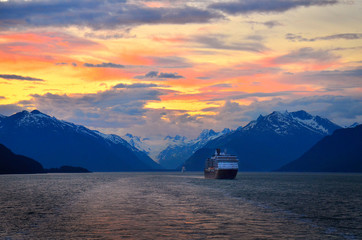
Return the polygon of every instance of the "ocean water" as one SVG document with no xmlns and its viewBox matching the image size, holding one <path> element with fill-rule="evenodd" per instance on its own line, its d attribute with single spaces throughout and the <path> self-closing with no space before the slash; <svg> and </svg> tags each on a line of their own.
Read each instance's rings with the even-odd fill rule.
<svg viewBox="0 0 362 240">
<path fill-rule="evenodd" d="M 278 173 L 246 173 L 240 172 L 235 180 L 205 180 L 201 173 L 101 173 L 77 174 L 0 175 L 0 239 L 362 239 L 362 174 L 316 174 Z"/>
</svg>

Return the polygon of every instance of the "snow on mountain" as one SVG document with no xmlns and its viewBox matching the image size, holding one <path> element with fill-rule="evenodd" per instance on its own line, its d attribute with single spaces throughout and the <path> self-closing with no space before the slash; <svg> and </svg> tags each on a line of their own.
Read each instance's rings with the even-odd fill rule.
<svg viewBox="0 0 362 240">
<path fill-rule="evenodd" d="M 166 148 L 161 151 L 158 155 L 157 158 L 160 164 L 165 167 L 169 169 L 174 169 L 181 164 L 196 151 L 203 146 L 209 141 L 217 138 L 223 135 L 231 132 L 231 129 L 226 128 L 220 132 L 216 132 L 211 129 L 204 129 L 197 138 L 190 140 L 189 141 L 186 137 L 177 135 L 174 137 L 167 136 L 164 140 L 168 141 L 165 144 Z"/>
<path fill-rule="evenodd" d="M 140 170 L 158 169 L 161 167 L 156 163 L 144 152 L 130 145 L 127 141 L 116 135 L 112 134 L 105 134 L 98 131 L 89 129 L 85 127 L 51 117 L 36 110 L 31 112 L 23 111 L 1 119 L 0 124 L 0 141 L 20 153 L 29 156 L 38 160 L 46 167 L 53 167 L 63 165 L 72 165 L 76 164 L 85 167 L 94 171 L 117 171 Z"/>
<path fill-rule="evenodd" d="M 29 127 L 43 128 L 46 127 L 52 127 L 65 130 L 66 129 L 71 129 L 78 133 L 87 135 L 92 137 L 97 138 L 101 137 L 102 138 L 110 143 L 117 144 L 126 144 L 127 146 L 127 141 L 116 135 L 112 134 L 105 134 L 98 131 L 89 129 L 81 125 L 77 125 L 63 120 L 59 120 L 55 118 L 40 112 L 41 111 L 35 110 L 29 112 L 25 110 L 21 112 L 14 115 L 14 119 L 18 127 L 24 128 Z"/>
<path fill-rule="evenodd" d="M 359 125 L 361 125 L 357 122 L 354 123 L 347 127 L 345 128 L 354 128 Z"/>
<path fill-rule="evenodd" d="M 29 112 L 25 110 L 12 116 L 11 116 L 15 121 L 17 126 L 21 128 L 33 127 L 40 128 L 48 127 L 52 127 L 65 130 L 66 129 L 71 129 L 78 133 L 87 135 L 92 137 L 97 138 L 101 137 L 102 138 L 110 143 L 117 144 L 129 144 L 125 140 L 118 136 L 113 134 L 105 134 L 98 131 L 89 129 L 81 125 L 77 125 L 63 120 L 59 120 L 55 118 L 40 112 L 41 111 L 35 110 Z"/>
<path fill-rule="evenodd" d="M 184 136 L 176 135 L 175 136 L 175 137 L 170 136 L 166 136 L 164 139 L 165 142 L 166 140 L 166 145 L 170 145 L 174 144 L 177 145 L 184 144 L 188 142 L 188 138 Z"/>
<path fill-rule="evenodd" d="M 268 171 L 276 169 L 299 156 L 311 147 L 322 138 L 331 134 L 340 127 L 327 119 L 318 116 L 314 116 L 304 111 L 290 112 L 281 112 L 275 111 L 268 115 L 264 116 L 260 115 L 256 120 L 252 121 L 244 127 L 240 127 L 235 131 L 231 132 L 213 140 L 208 141 L 203 147 L 198 150 L 188 159 L 184 163 L 186 169 L 199 171 L 203 169 L 205 159 L 211 156 L 216 148 L 227 149 L 229 153 L 237 155 L 240 161 L 239 164 L 240 169 L 247 171 Z"/>
<path fill-rule="evenodd" d="M 276 111 L 268 115 L 264 116 L 260 115 L 257 120 L 251 121 L 250 123 L 240 130 L 246 131 L 250 130 L 257 129 L 261 131 L 273 131 L 278 134 L 283 135 L 291 134 L 295 130 L 306 128 L 322 135 L 327 135 L 332 134 L 335 129 L 341 128 L 329 120 L 325 118 L 318 116 L 314 116 L 302 110 L 300 111 L 288 113 L 287 111 L 283 113 Z"/>
<path fill-rule="evenodd" d="M 131 146 L 137 149 L 146 153 L 150 153 L 151 151 L 151 149 L 149 145 L 144 142 L 144 141 L 148 139 L 141 139 L 140 137 L 132 135 L 133 134 L 128 133 L 125 135 L 121 137 L 128 142 Z"/>
</svg>

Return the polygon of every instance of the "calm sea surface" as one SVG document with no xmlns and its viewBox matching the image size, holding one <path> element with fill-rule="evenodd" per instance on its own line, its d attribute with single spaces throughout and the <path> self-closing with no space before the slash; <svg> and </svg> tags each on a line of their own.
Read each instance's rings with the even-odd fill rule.
<svg viewBox="0 0 362 240">
<path fill-rule="evenodd" d="M 362 239 L 362 174 L 292 174 L 270 173 L 239 173 L 236 180 L 205 180 L 201 173 L 93 173 L 83 174 L 0 175 L 0 239 L 218 239 Z"/>
</svg>

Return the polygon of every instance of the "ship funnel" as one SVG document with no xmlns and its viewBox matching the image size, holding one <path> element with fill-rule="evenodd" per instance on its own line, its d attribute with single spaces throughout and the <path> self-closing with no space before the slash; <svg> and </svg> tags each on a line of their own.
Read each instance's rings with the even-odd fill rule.
<svg viewBox="0 0 362 240">
<path fill-rule="evenodd" d="M 219 149 L 218 147 L 216 150 L 216 155 L 220 155 L 221 151 L 220 147 Z"/>
</svg>

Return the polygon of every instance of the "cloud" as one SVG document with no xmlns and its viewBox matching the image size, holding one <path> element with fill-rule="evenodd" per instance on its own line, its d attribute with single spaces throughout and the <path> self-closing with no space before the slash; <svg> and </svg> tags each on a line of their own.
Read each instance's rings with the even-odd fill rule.
<svg viewBox="0 0 362 240">
<path fill-rule="evenodd" d="M 163 72 L 159 73 L 158 78 L 163 78 L 176 79 L 185 78 L 182 76 L 178 75 L 178 73 L 161 73 Z"/>
<path fill-rule="evenodd" d="M 216 126 L 228 127 L 232 129 L 235 129 L 241 126 L 244 126 L 251 121 L 256 119 L 260 114 L 265 115 L 269 114 L 274 111 L 292 111 L 305 110 L 312 114 L 327 118 L 342 126 L 347 126 L 355 122 L 362 122 L 362 98 L 336 95 L 318 95 L 314 96 L 294 98 L 296 97 L 284 99 L 276 97 L 270 100 L 262 101 L 255 101 L 248 105 L 243 105 L 229 100 L 225 101 L 224 105 L 220 107 L 203 109 L 205 111 L 211 111 L 217 114 L 210 116 L 207 115 L 203 116 L 203 126 L 206 128 Z"/>
<path fill-rule="evenodd" d="M 85 63 L 82 65 L 86 67 L 97 68 L 124 68 L 124 65 L 112 63 L 110 62 L 106 63 L 104 62 L 100 64 L 97 64 Z"/>
<path fill-rule="evenodd" d="M 83 35 L 87 38 L 94 38 L 106 40 L 111 39 L 129 38 L 133 38 L 137 37 L 135 35 L 131 35 L 130 33 L 132 29 L 133 28 L 126 28 L 122 29 L 118 29 L 115 31 L 107 31 L 101 32 L 103 31 L 97 31 L 97 33 L 92 32 L 88 32 Z"/>
<path fill-rule="evenodd" d="M 326 62 L 330 62 L 339 59 L 339 56 L 337 56 L 326 50 L 314 50 L 313 48 L 307 47 L 306 48 L 302 48 L 285 55 L 275 58 L 274 61 L 275 63 L 282 64 L 294 63 L 303 62 L 311 62 L 309 61 L 321 62 L 325 63 Z"/>
<path fill-rule="evenodd" d="M 206 76 L 202 76 L 200 77 L 196 77 L 196 79 L 204 80 L 208 80 L 212 78 L 207 76 Z"/>
<path fill-rule="evenodd" d="M 228 14 L 235 15 L 241 14 L 260 13 L 278 13 L 282 12 L 299 7 L 320 6 L 329 5 L 338 3 L 338 0 L 272 0 L 274 1 L 266 0 L 257 0 L 259 1 L 251 0 L 237 0 L 239 1 L 226 2 L 222 2 L 214 3 L 209 6 L 210 8 L 220 10 Z"/>
<path fill-rule="evenodd" d="M 166 57 L 148 57 L 154 64 L 161 68 L 189 68 L 193 66 L 188 60 L 182 57 L 174 56 L 168 56 Z"/>
<path fill-rule="evenodd" d="M 209 36 L 198 36 L 193 39 L 194 41 L 203 45 L 203 47 L 208 48 L 218 49 L 229 50 L 245 51 L 252 52 L 262 52 L 268 49 L 262 43 L 253 41 L 253 42 L 230 43 L 227 43 L 224 35 L 211 35 Z"/>
<path fill-rule="evenodd" d="M 41 27 L 56 26 L 61 27 L 74 26 L 89 27 L 93 29 L 113 29 L 118 27 L 129 28 L 129 27 L 144 24 L 174 24 L 197 23 L 207 23 L 214 19 L 222 18 L 223 16 L 213 11 L 184 5 L 182 6 L 152 8 L 142 4 L 135 5 L 126 1 L 107 1 L 89 0 L 77 1 L 48 0 L 44 1 L 14 1 L 0 2 L 0 7 L 1 11 L 0 18 L 0 27 L 4 28 L 25 27 Z"/>
<path fill-rule="evenodd" d="M 74 63 L 59 62 L 61 63 L 55 63 L 55 65 L 59 66 L 72 65 L 74 67 L 78 66 L 77 65 L 77 63 L 72 62 Z"/>
<path fill-rule="evenodd" d="M 0 105 L 0 114 L 7 116 L 9 116 L 15 113 L 23 110 L 24 109 L 16 104 L 6 104 L 4 105 Z"/>
<path fill-rule="evenodd" d="M 16 75 L 12 74 L 0 74 L 0 78 L 6 79 L 9 80 L 14 80 L 31 81 L 45 81 L 42 79 L 36 78 L 25 76 Z"/>
<path fill-rule="evenodd" d="M 362 97 L 354 97 L 335 95 L 330 95 L 320 96 L 316 96 L 306 97 L 293 100 L 286 103 L 289 108 L 294 110 L 299 109 L 305 109 L 310 112 L 314 114 L 329 118 L 331 120 L 343 126 L 348 125 L 353 122 L 362 120 Z M 281 106 L 281 103 L 277 104 Z"/>
<path fill-rule="evenodd" d="M 362 70 L 361 66 L 356 68 L 346 69 L 340 70 L 338 69 L 334 70 L 312 71 L 308 71 L 297 73 L 291 74 L 293 75 L 288 74 L 280 77 L 278 81 L 285 83 L 293 84 L 310 85 L 317 86 L 321 91 L 330 92 L 336 92 L 343 93 L 349 92 L 349 94 L 353 94 L 353 92 L 359 92 L 362 87 L 361 79 L 362 77 Z"/>
<path fill-rule="evenodd" d="M 134 78 L 139 79 L 151 79 L 155 78 L 160 79 L 179 79 L 184 78 L 183 76 L 179 75 L 177 74 L 179 73 L 166 73 L 160 72 L 160 73 L 156 71 L 151 71 L 143 75 L 139 75 L 134 77 Z"/>
<path fill-rule="evenodd" d="M 312 42 L 320 40 L 336 40 L 340 39 L 347 40 L 355 40 L 362 39 L 362 33 L 346 33 L 330 35 L 320 37 L 310 38 L 306 38 L 300 35 L 293 34 L 291 33 L 287 33 L 285 36 L 285 38 L 291 41 L 306 42 Z"/>
<path fill-rule="evenodd" d="M 344 77 L 362 77 L 362 68 L 355 68 L 357 69 L 343 70 L 344 71 L 340 70 L 326 71 L 321 71 L 317 73 L 320 76 L 333 77 L 339 78 Z M 313 73 L 314 77 L 316 74 L 316 73 Z"/>
<path fill-rule="evenodd" d="M 142 83 L 130 84 L 125 84 L 121 83 L 116 85 L 112 88 L 143 88 L 158 87 L 158 85 L 154 84 L 146 84 Z"/>
<path fill-rule="evenodd" d="M 154 78 L 158 76 L 158 72 L 156 71 L 151 71 L 146 74 L 145 75 L 146 78 Z"/>
<path fill-rule="evenodd" d="M 269 28 L 272 28 L 278 26 L 282 26 L 284 25 L 277 21 L 268 21 L 264 22 L 252 21 L 248 21 L 246 22 L 253 25 L 257 24 L 258 25 L 263 25 Z"/>
<path fill-rule="evenodd" d="M 229 100 L 227 101 L 234 100 L 244 99 L 257 98 L 268 97 L 272 97 L 289 96 L 294 94 L 298 92 L 296 91 L 282 91 L 278 92 L 269 92 L 271 93 L 263 92 L 248 93 L 238 92 L 234 92 L 230 94 L 227 97 L 223 96 L 222 98 L 218 98 L 210 99 L 212 101 L 216 101 Z"/>
<path fill-rule="evenodd" d="M 48 93 L 43 95 L 37 94 L 31 95 L 31 99 L 27 101 L 22 101 L 17 104 L 23 106 L 29 109 L 36 108 L 44 112 L 62 119 L 84 125 L 93 128 L 127 128 L 136 125 L 141 125 L 145 123 L 144 117 L 148 109 L 144 107 L 148 101 L 160 101 L 160 96 L 166 94 L 167 90 L 163 90 L 148 88 L 134 88 L 117 88 L 92 94 L 81 94 L 63 95 Z"/>
</svg>

